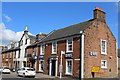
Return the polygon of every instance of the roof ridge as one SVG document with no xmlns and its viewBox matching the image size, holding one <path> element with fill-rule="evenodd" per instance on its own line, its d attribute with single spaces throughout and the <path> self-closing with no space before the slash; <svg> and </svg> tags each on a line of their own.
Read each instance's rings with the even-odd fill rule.
<svg viewBox="0 0 120 80">
<path fill-rule="evenodd" d="M 66 27 L 56 30 L 53 31 L 56 31 L 64 29 L 71 27 L 72 27 L 77 24 L 81 24 L 89 21 L 93 21 L 95 19 L 89 19 L 89 20 L 77 23 Z"/>
</svg>

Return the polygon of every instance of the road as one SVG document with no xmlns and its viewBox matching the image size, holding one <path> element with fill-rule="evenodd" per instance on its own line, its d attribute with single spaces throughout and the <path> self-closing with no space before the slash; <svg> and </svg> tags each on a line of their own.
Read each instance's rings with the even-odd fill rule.
<svg viewBox="0 0 120 80">
<path fill-rule="evenodd" d="M 26 77 L 24 78 L 21 76 L 22 77 L 18 76 L 17 75 L 15 72 L 11 72 L 11 74 L 2 74 L 2 80 L 80 80 L 78 79 L 74 79 L 68 78 L 66 77 L 65 79 L 65 77 L 61 79 L 58 77 L 52 77 L 48 75 L 38 73 L 38 75 L 37 73 L 35 78 Z M 0 78 L 0 80 L 1 80 L 1 79 Z"/>
</svg>

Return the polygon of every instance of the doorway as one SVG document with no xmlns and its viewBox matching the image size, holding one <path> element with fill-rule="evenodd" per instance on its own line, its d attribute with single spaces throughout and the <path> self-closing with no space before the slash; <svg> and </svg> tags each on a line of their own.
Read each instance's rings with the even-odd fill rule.
<svg viewBox="0 0 120 80">
<path fill-rule="evenodd" d="M 55 76 L 56 74 L 56 60 L 52 60 L 51 69 L 51 76 Z"/>
</svg>

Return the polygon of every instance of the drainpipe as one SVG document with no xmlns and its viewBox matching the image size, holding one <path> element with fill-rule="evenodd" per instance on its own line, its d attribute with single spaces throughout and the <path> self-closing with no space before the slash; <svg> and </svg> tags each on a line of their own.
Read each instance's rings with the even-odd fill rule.
<svg viewBox="0 0 120 80">
<path fill-rule="evenodd" d="M 83 31 L 80 31 L 81 37 L 81 80 L 83 80 L 84 76 L 83 77 L 84 73 L 84 35 Z"/>
<path fill-rule="evenodd" d="M 118 73 L 118 45 L 116 41 L 116 56 L 117 68 L 117 75 Z"/>
</svg>

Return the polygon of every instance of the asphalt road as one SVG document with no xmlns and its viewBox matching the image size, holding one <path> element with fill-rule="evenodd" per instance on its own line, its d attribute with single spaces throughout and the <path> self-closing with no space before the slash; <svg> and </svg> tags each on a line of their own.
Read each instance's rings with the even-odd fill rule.
<svg viewBox="0 0 120 80">
<path fill-rule="evenodd" d="M 16 73 L 12 73 L 10 74 L 2 74 L 2 80 L 43 80 L 41 79 L 28 77 L 23 78 L 22 76 L 18 76 Z"/>
</svg>

